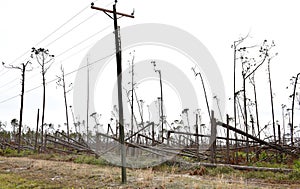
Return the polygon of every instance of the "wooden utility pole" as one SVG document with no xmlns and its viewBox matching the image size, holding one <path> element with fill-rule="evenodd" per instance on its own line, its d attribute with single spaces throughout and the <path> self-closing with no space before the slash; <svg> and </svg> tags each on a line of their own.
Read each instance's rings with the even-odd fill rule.
<svg viewBox="0 0 300 189">
<path fill-rule="evenodd" d="M 113 6 L 113 10 L 104 9 L 104 8 L 95 7 L 93 2 L 91 5 L 91 8 L 97 10 L 101 11 L 108 15 L 108 16 L 114 20 L 114 30 L 115 38 L 116 52 L 117 72 L 117 76 L 118 94 L 119 114 L 119 141 L 121 145 L 121 160 L 122 166 L 121 170 L 122 174 L 122 182 L 123 184 L 127 182 L 126 173 L 126 160 L 124 134 L 123 112 L 122 91 L 122 61 L 121 46 L 121 42 L 117 20 L 117 15 L 133 18 L 134 18 L 133 13 L 130 15 L 122 13 L 117 12 L 116 10 L 116 6 L 117 0 L 115 0 L 115 4 Z M 114 17 L 110 17 L 112 16 L 107 13 L 112 13 Z"/>
</svg>

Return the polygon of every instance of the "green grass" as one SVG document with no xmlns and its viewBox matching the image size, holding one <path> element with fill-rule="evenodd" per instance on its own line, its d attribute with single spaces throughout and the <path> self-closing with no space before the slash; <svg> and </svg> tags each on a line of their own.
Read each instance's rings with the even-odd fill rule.
<svg viewBox="0 0 300 189">
<path fill-rule="evenodd" d="M 15 149 L 7 148 L 5 149 L 0 149 L 0 154 L 1 156 L 10 157 L 23 157 L 28 156 L 34 154 L 34 152 L 30 150 L 21 150 L 19 154 L 18 151 Z"/>
<path fill-rule="evenodd" d="M 227 166 L 223 166 L 215 168 L 207 168 L 204 175 L 215 177 L 221 175 L 228 178 L 235 176 L 240 177 L 247 179 L 258 179 L 278 181 L 284 181 L 299 182 L 300 178 L 300 159 L 294 161 L 292 165 L 288 165 L 283 163 L 273 163 L 262 161 L 257 162 L 252 164 L 252 166 L 262 167 L 277 168 L 293 168 L 293 171 L 289 173 L 285 173 L 265 171 L 239 171 Z M 51 160 L 58 161 L 64 161 L 77 163 L 82 164 L 91 164 L 93 165 L 106 166 L 110 164 L 102 158 L 97 158 L 93 155 L 64 155 L 52 153 L 51 154 L 41 153 L 35 153 L 32 151 L 27 150 L 23 150 L 19 153 L 17 153 L 17 150 L 6 148 L 8 149 L 0 149 L 0 155 L 7 157 L 27 157 L 35 159 Z M 16 186 L 20 186 L 19 188 L 34 188 L 37 186 L 41 185 L 35 181 L 18 178 L 12 182 L 7 180 L 12 180 L 4 178 L 11 177 L 7 174 L 0 174 L 0 186 L 9 186 L 6 188 L 16 188 Z M 162 164 L 152 168 L 154 172 L 175 173 L 179 173 L 183 171 L 178 164 L 170 163 L 166 162 Z M 262 153 L 262 156 L 265 157 L 266 155 Z M 240 155 L 244 155 L 242 152 Z"/>
<path fill-rule="evenodd" d="M 27 157 L 29 157 L 35 159 L 49 160 L 58 161 L 62 161 L 71 162 L 69 161 L 76 163 L 83 164 L 102 165 L 108 165 L 108 162 L 101 158 L 97 158 L 93 155 L 67 155 L 53 154 L 49 154 L 41 153 L 39 154 L 34 154 Z"/>
<path fill-rule="evenodd" d="M 37 188 L 52 189 L 60 188 L 62 187 L 55 184 L 45 183 L 40 181 L 34 180 L 30 180 L 22 178 L 15 174 L 0 174 L 0 183 L 1 189 L 33 189 Z"/>
<path fill-rule="evenodd" d="M 109 164 L 103 159 L 94 157 L 95 156 L 82 155 L 78 155 L 80 156 L 76 156 L 73 162 L 76 163 L 82 163 L 96 165 L 105 165 Z"/>
<path fill-rule="evenodd" d="M 265 180 L 280 181 L 284 181 L 299 182 L 300 178 L 300 171 L 296 170 L 293 171 L 289 173 L 274 172 L 268 171 L 245 171 L 235 170 L 229 167 L 219 167 L 215 168 L 207 168 L 207 170 L 204 175 L 206 175 L 214 177 L 222 175 L 222 176 L 226 178 L 230 178 L 234 176 L 243 178 L 248 179 L 260 179 Z"/>
<path fill-rule="evenodd" d="M 208 175 L 213 176 L 221 175 L 224 174 L 222 175 L 226 174 L 230 174 L 236 171 L 233 169 L 234 168 L 223 166 L 225 167 L 218 167 L 210 169 L 206 169 L 208 170 L 207 173 Z"/>
<path fill-rule="evenodd" d="M 292 168 L 288 165 L 283 163 L 273 163 L 261 161 L 260 162 L 256 162 L 252 164 L 248 164 L 251 166 L 261 167 L 274 168 Z"/>
</svg>

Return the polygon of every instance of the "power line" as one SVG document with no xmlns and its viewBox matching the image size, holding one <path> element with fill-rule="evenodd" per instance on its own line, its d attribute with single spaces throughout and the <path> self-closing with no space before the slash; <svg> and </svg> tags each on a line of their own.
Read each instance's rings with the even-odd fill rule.
<svg viewBox="0 0 300 189">
<path fill-rule="evenodd" d="M 74 48 L 78 46 L 88 40 L 100 33 L 107 29 L 108 27 L 109 29 L 109 25 L 105 28 L 104 28 L 101 30 L 92 35 L 78 43 L 61 53 L 57 56 L 57 57 L 61 56 L 69 51 Z M 76 55 L 82 51 L 90 46 L 91 46 L 91 44 L 85 47 L 68 57 L 63 60 L 64 61 Z M 19 78 L 14 79 L 14 80 L 2 85 L 1 87 L 0 85 L 0 89 L 1 88 L 8 85 L 9 84 L 17 80 Z M 37 74 L 34 75 L 27 79 L 27 81 L 32 79 L 36 77 L 37 76 L 39 75 Z M 6 90 L 6 92 L 11 89 L 18 85 L 18 84 L 15 85 Z M 3 75 L 6 73 L 1 74 Z M 53 64 L 55 63 L 54 61 Z M 9 71 L 8 69 L 7 72 Z"/>
<path fill-rule="evenodd" d="M 8 92 L 12 89 L 13 89 L 20 84 L 17 83 L 15 84 L 10 87 L 6 89 L 2 89 L 2 91 L 0 91 L 0 94 L 4 94 Z"/>
<path fill-rule="evenodd" d="M 86 6 L 70 18 L 49 34 L 37 43 L 36 44 L 35 46 L 38 46 L 39 45 L 46 40 L 51 36 L 54 34 L 70 22 L 86 10 L 90 8 L 90 6 Z M 32 50 L 28 50 L 22 54 L 12 61 L 11 64 L 13 64 L 18 60 L 30 52 Z M 108 6 L 112 4 L 112 2 L 106 5 L 107 6 Z M 92 2 L 94 2 L 94 3 L 98 1 L 99 0 L 96 0 Z"/>
<path fill-rule="evenodd" d="M 65 22 L 56 29 L 49 34 L 37 43 L 35 46 L 37 46 L 47 39 L 52 35 L 62 28 L 63 27 L 68 23 L 78 16 L 79 15 L 85 10 L 89 7 L 85 7 L 85 8 L 81 10 Z M 28 50 L 14 60 L 11 64 L 13 64 L 22 57 L 29 53 L 31 51 L 29 50 Z"/>
<path fill-rule="evenodd" d="M 35 45 L 37 46 L 47 39 L 52 35 L 58 31 L 62 28 L 79 15 L 85 10 L 89 8 L 91 6 L 87 6 L 81 10 L 65 22 L 56 29 L 41 40 Z M 51 45 L 52 44 L 60 39 L 66 35 L 85 22 L 90 19 L 98 13 L 95 13 L 84 20 L 66 32 L 57 38 L 46 45 L 47 46 Z M 56 57 L 58 57 L 68 52 L 74 48 L 78 46 L 91 38 L 95 36 L 99 33 L 107 29 L 110 26 L 105 26 L 107 27 L 101 30 L 89 37 L 70 48 L 61 53 Z M 31 51 L 29 50 L 28 50 L 20 56 L 15 59 L 11 64 L 15 63 L 16 61 Z M 2 85 L 0 88 L 2 88 L 17 80 L 17 78 L 7 83 Z M 8 73 L 9 71 L 8 69 L 7 71 L 1 74 L 0 77 L 1 77 Z M 112 2 L 108 4 L 107 3 L 106 7 L 114 3 Z M 37 74 L 32 77 L 28 79 L 31 79 L 37 76 Z M 8 89 L 10 89 L 16 86 L 17 84 L 12 87 Z M 1 72 L 5 69 L 3 68 L 2 68 Z M 93 1 L 95 2 L 99 1 L 97 0 Z M 69 57 L 65 59 L 65 60 L 69 58 Z"/>
<path fill-rule="evenodd" d="M 82 48 L 78 51 L 77 51 L 71 55 L 61 61 L 62 62 L 63 62 L 68 59 L 78 54 L 84 50 L 92 46 L 95 42 L 92 43 Z"/>
<path fill-rule="evenodd" d="M 81 44 L 95 36 L 100 33 L 104 31 L 110 27 L 110 25 L 107 26 L 99 31 L 95 33 L 87 38 L 76 44 L 70 48 L 66 50 L 55 57 L 59 57 L 64 54 L 76 47 Z"/>
<path fill-rule="evenodd" d="M 85 65 L 77 69 L 70 72 L 65 75 L 66 77 L 74 73 L 78 72 L 78 71 L 94 64 L 95 64 L 100 61 L 108 58 L 114 55 L 115 55 L 115 53 L 111 53 L 113 54 L 108 55 L 93 62 L 87 65 Z M 0 104 L 7 102 L 11 100 L 20 96 L 21 95 L 16 95 L 14 96 L 13 96 L 4 100 L 0 101 Z M 26 91 L 24 92 L 27 93 L 28 93 L 37 89 L 43 86 L 44 85 L 40 85 L 38 86 L 37 86 Z M 58 79 L 56 78 L 51 80 L 47 82 L 46 83 L 47 86 L 49 84 L 52 83 Z"/>
<path fill-rule="evenodd" d="M 0 89 L 10 84 L 11 83 L 12 83 L 20 78 L 16 78 L 12 80 L 5 84 L 0 86 Z"/>
<path fill-rule="evenodd" d="M 64 33 L 60 36 L 51 42 L 46 45 L 45 47 L 47 47 L 54 43 L 58 40 L 65 36 L 65 35 L 69 33 L 78 27 L 82 24 L 84 23 L 96 15 L 98 13 L 95 13 L 93 14 L 78 24 L 66 32 Z"/>
<path fill-rule="evenodd" d="M 1 77 L 10 71 L 8 70 L 5 71 L 7 72 L 2 73 L 0 76 Z"/>
</svg>

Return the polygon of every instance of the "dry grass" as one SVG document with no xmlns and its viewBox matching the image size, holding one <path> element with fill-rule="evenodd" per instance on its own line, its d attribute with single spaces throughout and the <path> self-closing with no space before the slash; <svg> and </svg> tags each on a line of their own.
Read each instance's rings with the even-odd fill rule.
<svg viewBox="0 0 300 189">
<path fill-rule="evenodd" d="M 239 175 L 232 175 L 232 178 L 224 177 L 222 173 L 214 177 L 209 176 L 191 175 L 187 172 L 178 172 L 175 167 L 161 168 L 137 169 L 127 169 L 128 184 L 121 185 L 120 170 L 118 167 L 81 164 L 78 164 L 70 162 L 64 162 L 12 157 L 8 158 L 4 157 L 0 157 L 0 180 L 1 188 L 15 188 L 17 185 L 24 188 L 163 188 L 215 188 L 300 188 L 296 185 L 271 184 L 256 180 L 247 180 L 239 177 Z"/>
</svg>

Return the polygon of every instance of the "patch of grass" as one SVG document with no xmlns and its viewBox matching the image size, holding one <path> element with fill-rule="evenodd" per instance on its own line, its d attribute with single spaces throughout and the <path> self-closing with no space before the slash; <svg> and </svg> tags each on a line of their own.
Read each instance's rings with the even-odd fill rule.
<svg viewBox="0 0 300 189">
<path fill-rule="evenodd" d="M 275 178 L 276 173 L 275 173 L 268 171 L 247 171 L 249 172 L 244 172 L 243 175 L 243 177 L 247 179 L 251 178 L 260 179 L 271 179 Z"/>
<path fill-rule="evenodd" d="M 51 154 L 41 153 L 36 153 L 29 156 L 29 157 L 33 159 L 37 159 L 48 160 L 52 160 L 57 156 L 55 154 Z"/>
<path fill-rule="evenodd" d="M 296 160 L 294 160 L 293 164 L 293 168 L 298 171 L 300 172 L 300 159 Z"/>
<path fill-rule="evenodd" d="M 300 171 L 298 170 L 294 170 L 294 171 L 288 174 L 288 178 L 291 180 L 296 181 L 300 180 Z"/>
<path fill-rule="evenodd" d="M 179 170 L 179 166 L 177 164 L 170 162 L 165 162 L 161 164 L 152 168 L 154 169 L 152 170 L 156 171 L 168 173 L 173 173 L 171 174 L 178 172 Z"/>
<path fill-rule="evenodd" d="M 26 156 L 34 154 L 34 152 L 30 150 L 21 150 L 19 154 L 18 151 L 15 149 L 7 148 L 5 149 L 0 149 L 0 154 L 1 156 L 10 157 L 26 157 Z"/>
<path fill-rule="evenodd" d="M 266 162 L 260 161 L 262 162 L 257 162 L 252 164 L 251 166 L 261 167 L 276 168 L 290 168 L 287 164 L 279 163 L 274 163 Z"/>
<path fill-rule="evenodd" d="M 289 177 L 289 179 L 294 180 L 300 180 L 300 159 L 296 160 L 295 160 L 293 164 L 293 170 L 294 168 L 293 172 L 292 172 L 288 175 Z"/>
<path fill-rule="evenodd" d="M 95 156 L 82 155 L 80 155 L 76 157 L 75 158 L 73 162 L 76 163 L 82 163 L 96 165 L 105 165 L 109 164 L 103 159 L 94 157 Z"/>
<path fill-rule="evenodd" d="M 41 154 L 36 154 L 29 156 L 30 158 L 37 159 L 47 160 L 60 161 L 71 162 L 83 164 L 102 165 L 108 165 L 108 164 L 104 159 L 100 158 L 96 158 L 95 156 L 91 155 L 67 155 L 55 154 L 39 153 Z"/>
<path fill-rule="evenodd" d="M 226 174 L 230 174 L 236 171 L 233 168 L 225 166 L 221 166 L 219 167 L 214 168 L 210 169 L 206 169 L 208 170 L 207 173 L 208 175 L 213 176 L 221 175 Z"/>
<path fill-rule="evenodd" d="M 39 181 L 34 180 L 30 180 L 17 176 L 19 175 L 13 174 L 0 174 L 0 183 L 1 189 L 26 189 L 41 188 L 45 188 L 45 189 L 49 188 L 53 189 L 57 188 L 57 189 L 62 187 L 55 184 L 46 183 Z"/>
</svg>

